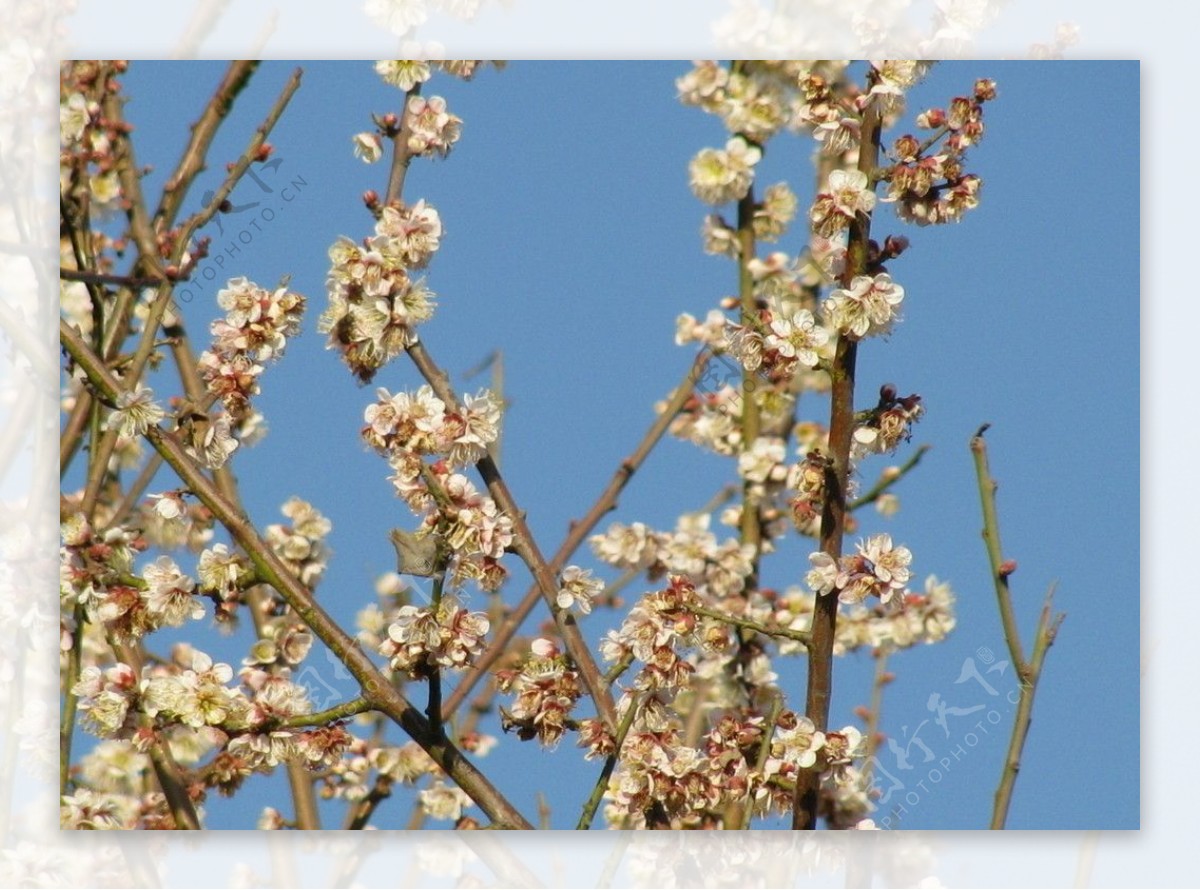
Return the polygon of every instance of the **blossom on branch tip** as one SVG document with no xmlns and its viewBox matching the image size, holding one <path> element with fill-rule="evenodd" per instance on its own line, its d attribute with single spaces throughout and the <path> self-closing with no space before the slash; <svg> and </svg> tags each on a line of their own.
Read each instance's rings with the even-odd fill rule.
<svg viewBox="0 0 1200 890">
<path fill-rule="evenodd" d="M 409 134 L 406 147 L 410 154 L 418 156 L 431 156 L 435 154 L 445 157 L 461 134 L 461 119 L 447 111 L 446 100 L 439 96 L 427 97 L 421 96 L 410 96 L 405 111 Z"/>
<path fill-rule="evenodd" d="M 416 60 L 380 60 L 375 63 L 374 68 L 376 72 L 385 82 L 406 92 L 411 91 L 413 87 L 428 80 L 432 74 L 431 65 L 428 61 Z"/>
</svg>

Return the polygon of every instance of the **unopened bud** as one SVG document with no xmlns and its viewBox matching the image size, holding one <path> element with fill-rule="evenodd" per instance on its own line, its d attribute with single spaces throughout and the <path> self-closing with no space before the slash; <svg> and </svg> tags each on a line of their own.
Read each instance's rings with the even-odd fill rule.
<svg viewBox="0 0 1200 890">
<path fill-rule="evenodd" d="M 1011 559 L 1003 562 L 999 567 L 998 571 L 1001 578 L 1006 578 L 1015 572 L 1018 566 L 1016 561 Z"/>
<path fill-rule="evenodd" d="M 920 114 L 917 119 L 918 124 L 926 128 L 933 129 L 941 126 L 946 123 L 946 114 L 944 110 L 939 108 L 934 108 Z"/>
<path fill-rule="evenodd" d="M 996 84 L 994 80 L 987 78 L 982 78 L 976 81 L 974 88 L 974 95 L 977 101 L 983 102 L 994 99 L 996 95 Z"/>
<path fill-rule="evenodd" d="M 273 146 L 269 143 L 264 142 L 258 149 L 255 156 L 255 160 L 262 162 L 267 160 L 273 152 Z"/>
<path fill-rule="evenodd" d="M 899 256 L 908 249 L 910 243 L 908 238 L 903 236 L 888 236 L 885 240 L 884 251 L 887 255 L 894 258 Z"/>
</svg>

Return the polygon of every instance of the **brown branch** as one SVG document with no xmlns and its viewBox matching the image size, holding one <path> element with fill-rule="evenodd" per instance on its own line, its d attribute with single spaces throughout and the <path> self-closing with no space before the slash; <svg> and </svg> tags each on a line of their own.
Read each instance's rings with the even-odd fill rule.
<svg viewBox="0 0 1200 890">
<path fill-rule="evenodd" d="M 394 150 L 385 199 L 385 206 L 399 201 L 412 157 L 408 149 L 408 140 L 411 133 L 410 121 L 407 108 L 410 99 L 420 94 L 421 84 L 417 83 L 405 93 L 400 116 L 400 124 L 393 137 Z"/>
<path fill-rule="evenodd" d="M 155 230 L 164 231 L 171 227 L 194 180 L 206 167 L 207 154 L 220 127 L 228 116 L 238 95 L 244 90 L 260 64 L 258 60 L 233 60 L 198 119 L 191 126 L 191 137 L 174 171 L 165 183 L 154 217 Z"/>
<path fill-rule="evenodd" d="M 160 278 L 142 277 L 127 275 L 101 273 L 92 271 L 64 268 L 60 268 L 58 277 L 62 280 L 80 282 L 99 285 L 110 285 L 131 288 L 155 287 L 162 283 Z"/>
<path fill-rule="evenodd" d="M 829 435 L 829 460 L 825 475 L 825 495 L 822 509 L 820 550 L 837 560 L 841 556 L 847 516 L 847 488 L 850 470 L 850 452 L 854 423 L 854 396 L 857 342 L 847 336 L 840 336 L 830 372 L 831 396 Z M 819 732 L 827 730 L 832 689 L 833 650 L 839 597 L 831 593 L 816 598 L 811 631 L 805 713 Z M 820 770 L 815 768 L 799 772 L 795 790 L 792 829 L 815 829 L 818 809 Z M 851 222 L 843 282 L 848 287 L 855 276 L 866 272 L 871 217 L 861 213 Z M 861 128 L 858 168 L 869 177 L 877 164 L 880 141 L 880 120 L 876 104 L 871 102 L 865 113 Z"/>
</svg>

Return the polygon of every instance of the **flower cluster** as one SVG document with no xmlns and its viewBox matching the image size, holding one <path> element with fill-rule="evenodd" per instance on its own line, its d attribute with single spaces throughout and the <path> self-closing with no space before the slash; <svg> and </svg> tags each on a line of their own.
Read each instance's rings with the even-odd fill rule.
<svg viewBox="0 0 1200 890">
<path fill-rule="evenodd" d="M 480 492 L 467 477 L 451 471 L 446 461 L 440 460 L 427 466 L 417 454 L 400 451 L 392 454 L 388 462 L 395 472 L 390 478 L 397 492 L 423 520 L 415 536 L 435 535 L 453 558 L 450 565 L 452 582 L 457 585 L 468 579 L 474 580 L 485 590 L 496 590 L 506 577 L 506 571 L 499 562 L 514 540 L 512 518 L 500 510 L 492 498 Z"/>
<path fill-rule="evenodd" d="M 694 610 L 699 603 L 694 584 L 683 576 L 671 576 L 667 588 L 647 594 L 633 607 L 618 631 L 610 631 L 601 644 L 601 653 L 606 661 L 618 662 L 631 656 L 644 664 L 635 681 L 636 688 L 644 690 L 676 689 L 685 685 L 696 668 L 679 654 L 679 648 L 715 643 L 722 647 L 728 640 L 702 640 L 697 633 L 700 622 Z"/>
<path fill-rule="evenodd" d="M 306 586 L 313 587 L 317 584 L 324 572 L 331 553 L 325 539 L 332 529 L 332 523 L 312 505 L 297 497 L 292 497 L 281 508 L 282 515 L 291 520 L 291 525 L 271 524 L 266 527 L 264 535 L 267 542 L 281 559 Z"/>
<path fill-rule="evenodd" d="M 866 174 L 858 170 L 836 169 L 829 174 L 826 187 L 818 194 L 810 211 L 810 219 L 815 234 L 825 238 L 833 238 L 846 230 L 858 214 L 869 214 L 876 204 L 876 196 Z"/>
<path fill-rule="evenodd" d="M 448 112 L 445 99 L 438 96 L 428 98 L 421 96 L 410 96 L 406 106 L 405 126 L 408 130 L 407 151 L 413 156 L 446 156 L 460 136 L 462 120 Z"/>
<path fill-rule="evenodd" d="M 887 334 L 899 316 L 898 309 L 904 298 L 904 289 L 893 281 L 888 273 L 855 276 L 848 288 L 840 288 L 832 291 L 824 304 L 824 312 L 830 323 L 840 334 L 856 339 Z"/>
<path fill-rule="evenodd" d="M 890 534 L 878 534 L 858 543 L 856 554 L 842 557 L 839 561 L 821 550 L 809 556 L 813 567 L 806 576 L 806 583 L 817 594 L 828 594 L 836 590 L 842 603 L 858 604 L 873 594 L 886 604 L 899 592 L 904 590 L 910 576 L 911 551 L 902 546 L 894 547 Z"/>
<path fill-rule="evenodd" d="M 161 627 L 179 627 L 204 615 L 203 607 L 195 595 L 195 582 L 181 571 L 177 564 L 165 555 L 143 568 L 140 576 L 133 574 L 133 554 L 144 547 L 144 542 L 118 525 L 97 536 L 82 514 L 75 514 L 64 522 L 62 529 L 63 545 L 60 556 L 60 591 L 65 614 L 69 614 L 71 605 L 77 603 L 86 607 L 88 619 L 106 627 L 118 640 L 132 642 Z"/>
<path fill-rule="evenodd" d="M 91 733 L 105 738 L 128 737 L 136 728 L 136 711 L 135 706 L 138 696 L 138 679 L 133 669 L 125 664 L 119 663 L 103 670 L 96 666 L 87 666 L 81 671 L 80 679 L 70 691 L 79 697 L 78 706 L 83 716 L 84 725 Z"/>
<path fill-rule="evenodd" d="M 531 651 L 518 670 L 503 670 L 497 672 L 498 685 L 502 691 L 514 696 L 512 707 L 502 710 L 502 724 L 506 731 L 515 729 L 522 740 L 537 738 L 542 745 L 551 748 L 556 746 L 565 732 L 570 713 L 583 693 L 583 688 L 577 671 L 572 668 L 568 659 L 551 640 L 540 638 L 531 643 Z"/>
<path fill-rule="evenodd" d="M 635 522 L 628 526 L 615 522 L 602 534 L 593 535 L 589 540 L 594 553 L 601 561 L 621 569 L 644 569 L 652 580 L 669 575 L 687 579 L 685 584 L 702 589 L 716 599 L 739 595 L 745 588 L 745 580 L 752 570 L 753 548 L 733 538 L 720 542 L 710 530 L 711 514 L 682 515 L 674 532 L 651 531 L 644 524 Z"/>
<path fill-rule="evenodd" d="M 288 338 L 299 334 L 306 299 L 282 286 L 270 292 L 242 277 L 230 280 L 217 296 L 219 305 L 227 311 L 225 317 L 212 322 L 213 347 L 201 354 L 198 365 L 200 375 L 210 392 L 222 400 L 226 414 L 191 427 L 188 431 L 190 452 L 205 465 L 214 468 L 222 466 L 239 444 L 232 434 L 231 418 L 241 424 L 254 416 L 249 399 L 260 392 L 258 379 L 264 370 L 264 363 L 283 355 Z"/>
<path fill-rule="evenodd" d="M 216 663 L 205 653 L 193 651 L 188 668 L 180 669 L 173 667 L 147 668 L 147 674 L 141 685 L 143 711 L 151 717 L 159 716 L 195 728 L 206 726 L 245 727 L 249 725 L 252 707 L 250 701 L 242 691 L 227 685 L 233 677 L 233 668 L 228 664 Z"/>
<path fill-rule="evenodd" d="M 60 68 L 60 193 L 72 200 L 81 200 L 85 195 L 91 213 L 99 215 L 118 207 L 122 191 L 118 174 L 117 141 L 125 135 L 118 122 L 107 120 L 102 111 L 102 103 L 106 94 L 121 89 L 116 75 L 123 73 L 126 63 L 122 61 L 104 62 L 91 60 L 64 63 Z"/>
<path fill-rule="evenodd" d="M 847 63 L 838 61 L 826 62 L 756 60 L 739 62 L 728 69 L 713 61 L 696 61 L 693 69 L 676 81 L 681 102 L 719 116 L 731 133 L 740 133 L 759 143 L 765 142 L 785 128 L 811 127 L 814 116 L 808 105 L 822 97 L 809 86 L 810 82 L 836 79 Z"/>
<path fill-rule="evenodd" d="M 484 613 L 469 611 L 451 597 L 444 597 L 436 608 L 402 605 L 387 629 L 387 638 L 379 647 L 380 653 L 386 657 L 393 668 L 415 678 L 427 677 L 432 667 L 461 670 L 469 666 L 482 649 L 483 640 L 491 625 Z"/>
<path fill-rule="evenodd" d="M 409 269 L 423 269 L 438 249 L 443 230 L 440 215 L 434 207 L 422 199 L 411 206 L 389 206 L 383 208 L 375 228 L 376 236 L 368 241 L 368 245 L 390 260 Z"/>
<path fill-rule="evenodd" d="M 859 104 L 864 107 L 868 104 L 875 104 L 883 118 L 894 118 L 904 112 L 904 94 L 922 79 L 928 71 L 931 65 L 929 61 L 907 60 L 871 61 L 871 70 L 868 80 L 870 86 L 865 96 L 861 97 Z"/>
<path fill-rule="evenodd" d="M 894 142 L 893 153 L 898 160 L 884 174 L 889 188 L 884 201 L 895 203 L 897 214 L 903 219 L 923 225 L 960 221 L 966 212 L 978 206 L 981 181 L 979 177 L 964 171 L 965 151 L 983 137 L 983 103 L 996 97 L 995 81 L 982 79 L 976 82 L 972 96 L 954 98 L 948 108 L 932 108 L 917 116 L 917 126 L 934 132 L 923 144 L 913 135 L 903 135 Z"/>
<path fill-rule="evenodd" d="M 790 380 L 801 367 L 814 369 L 826 355 L 830 339 L 829 331 L 819 324 L 808 309 L 800 309 L 790 315 L 777 315 L 765 310 L 761 313 L 757 324 L 750 326 L 728 323 L 725 330 L 726 344 L 729 352 L 736 357 L 747 371 L 760 371 L 772 380 Z"/>
<path fill-rule="evenodd" d="M 342 236 L 329 251 L 331 266 L 327 279 L 329 304 L 319 320 L 318 330 L 330 334 L 328 346 L 339 350 L 351 371 L 363 382 L 371 380 L 379 368 L 417 340 L 416 327 L 433 316 L 433 295 L 421 281 L 410 278 L 409 269 L 423 267 L 440 242 L 441 224 L 436 211 L 422 203 L 408 209 L 382 213 L 375 227 L 375 235 L 360 245 Z"/>
<path fill-rule="evenodd" d="M 367 407 L 364 414 L 366 425 L 361 432 L 367 443 L 383 454 L 444 455 L 451 466 L 460 467 L 475 463 L 486 453 L 487 447 L 498 438 L 501 409 L 499 403 L 490 392 L 484 391 L 474 396 L 464 395 L 462 408 L 450 409 L 426 384 L 415 393 L 401 392 L 394 395 L 383 389 L 377 391 L 377 402 Z"/>
</svg>

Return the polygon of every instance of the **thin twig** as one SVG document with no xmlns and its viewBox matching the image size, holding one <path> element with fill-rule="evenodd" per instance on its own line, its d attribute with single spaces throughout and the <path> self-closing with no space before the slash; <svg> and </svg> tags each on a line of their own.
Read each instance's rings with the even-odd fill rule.
<svg viewBox="0 0 1200 890">
<path fill-rule="evenodd" d="M 1003 628 L 1019 684 L 1018 699 L 1012 733 L 995 795 L 990 828 L 997 831 L 1005 828 L 1024 747 L 1031 724 L 1033 704 L 1047 653 L 1056 638 L 1065 614 L 1053 614 L 1054 584 L 1047 589 L 1036 628 L 1030 660 L 1025 662 L 1011 596 L 1009 577 L 1016 569 L 1015 562 L 1003 560 L 995 496 L 998 485 L 989 473 L 986 444 L 983 435 L 989 425 L 983 424 L 970 442 L 978 481 L 984 525 L 982 534 L 987 552 Z"/>
<path fill-rule="evenodd" d="M 629 705 L 620 723 L 614 741 L 614 750 L 607 758 L 589 797 L 585 803 L 579 820 L 575 830 L 588 830 L 590 827 L 609 780 L 619 758 L 620 753 L 641 702 L 636 697 Z"/>
<path fill-rule="evenodd" d="M 355 716 L 372 710 L 371 703 L 364 698 L 359 697 L 332 707 L 318 712 L 293 716 L 280 720 L 278 724 L 281 728 L 297 728 L 311 726 L 322 726 L 337 721 L 345 720 Z"/>
<path fill-rule="evenodd" d="M 903 464 L 893 470 L 885 471 L 872 488 L 848 504 L 847 509 L 851 511 L 855 511 L 866 505 L 873 503 L 905 477 L 920 461 L 932 446 L 923 443 Z"/>
<path fill-rule="evenodd" d="M 799 631 L 784 627 L 765 625 L 755 621 L 735 616 L 702 606 L 690 606 L 689 610 L 699 615 L 712 618 L 731 625 L 772 637 L 779 637 L 799 642 L 807 646 L 811 643 L 811 633 L 803 631 Z"/>
</svg>

